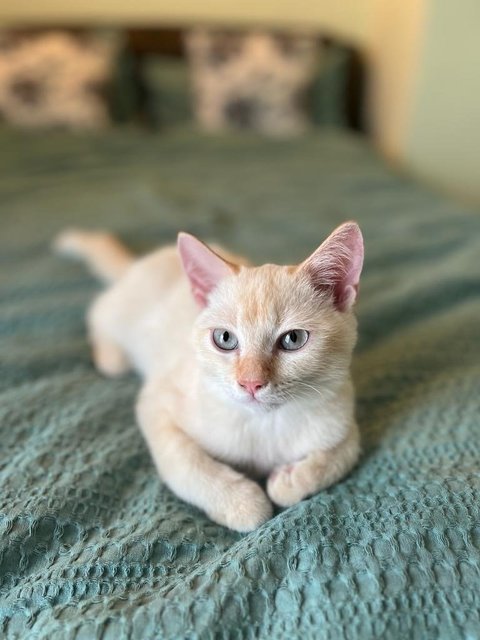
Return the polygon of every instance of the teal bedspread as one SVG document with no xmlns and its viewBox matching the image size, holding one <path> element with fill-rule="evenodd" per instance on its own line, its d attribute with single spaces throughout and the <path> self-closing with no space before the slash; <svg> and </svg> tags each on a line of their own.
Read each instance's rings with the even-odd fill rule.
<svg viewBox="0 0 480 640">
<path fill-rule="evenodd" d="M 480 216 L 389 171 L 362 140 L 341 133 L 321 132 L 298 141 L 264 141 L 251 137 L 205 138 L 187 131 L 155 136 L 126 131 L 91 137 L 0 131 L 0 638 L 70 639 L 219 638 L 440 639 L 480 638 Z M 175 498 L 158 479 L 135 423 L 133 407 L 139 381 L 132 375 L 118 381 L 105 380 L 92 368 L 83 324 L 84 309 L 99 286 L 77 265 L 60 261 L 49 253 L 49 239 L 65 225 L 112 228 L 139 252 L 175 238 L 178 228 L 219 240 L 259 261 L 295 261 L 309 253 L 336 224 L 354 217 L 365 231 L 366 261 L 359 305 L 360 337 L 353 368 L 358 392 L 358 414 L 365 452 L 358 468 L 340 484 L 282 512 L 254 533 L 240 536 L 212 523 L 199 511 Z"/>
</svg>

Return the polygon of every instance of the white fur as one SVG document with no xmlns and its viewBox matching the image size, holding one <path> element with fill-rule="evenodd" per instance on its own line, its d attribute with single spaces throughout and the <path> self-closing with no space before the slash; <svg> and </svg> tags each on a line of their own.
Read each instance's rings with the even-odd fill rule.
<svg viewBox="0 0 480 640">
<path fill-rule="evenodd" d="M 328 288 L 321 292 L 311 281 L 312 259 L 297 268 L 268 265 L 255 267 L 238 266 L 238 260 L 222 251 L 228 260 L 219 282 L 211 281 L 199 299 L 196 289 L 201 278 L 191 275 L 192 261 L 199 260 L 201 269 L 221 259 L 213 252 L 203 264 L 201 255 L 210 250 L 188 235 L 182 252 L 197 300 L 205 301 L 203 309 L 196 304 L 175 247 L 166 247 L 134 262 L 112 237 L 68 231 L 56 241 L 56 249 L 86 259 L 94 270 L 103 272 L 108 280 L 116 273 L 119 278 L 94 301 L 87 318 L 96 367 L 107 375 L 119 375 L 132 366 L 145 378 L 137 405 L 137 418 L 161 478 L 178 496 L 204 510 L 214 521 L 239 531 L 252 530 L 272 516 L 272 502 L 287 507 L 342 478 L 353 466 L 359 455 L 359 437 L 354 415 L 354 394 L 349 372 L 351 357 L 356 338 L 356 321 L 350 309 L 337 309 Z M 299 327 L 311 332 L 307 345 L 297 352 L 281 352 L 276 347 L 279 334 Z M 236 333 L 241 347 L 235 352 L 220 352 L 212 343 L 211 332 L 216 326 Z M 238 383 L 239 375 L 258 376 L 261 369 L 267 380 L 254 401 Z M 361 263 L 345 286 L 356 290 L 361 267 Z M 267 494 L 251 477 L 268 476 Z M 344 265 L 349 249 L 348 242 L 336 248 Z M 346 233 L 344 224 L 337 233 L 340 240 Z M 332 272 L 331 257 L 324 260 Z M 212 269 L 219 273 L 219 263 Z"/>
</svg>

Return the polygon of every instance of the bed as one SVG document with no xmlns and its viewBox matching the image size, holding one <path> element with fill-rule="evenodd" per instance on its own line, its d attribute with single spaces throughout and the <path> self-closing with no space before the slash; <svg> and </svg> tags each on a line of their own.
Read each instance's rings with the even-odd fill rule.
<svg viewBox="0 0 480 640">
<path fill-rule="evenodd" d="M 92 136 L 0 130 L 0 636 L 5 638 L 94 639 L 215 638 L 445 639 L 478 637 L 480 622 L 480 217 L 473 211 L 436 194 L 388 168 L 360 136 L 325 129 L 293 141 L 267 140 L 247 135 L 204 136 L 187 128 L 158 135 L 126 129 Z M 112 229 L 139 253 L 174 239 L 179 228 L 219 241 L 257 261 L 292 262 L 305 257 L 339 222 L 356 218 L 365 233 L 366 259 L 358 309 L 360 337 L 352 369 L 358 392 L 358 416 L 364 444 L 361 463 L 343 482 L 289 509 L 277 511 L 273 519 L 253 533 L 241 536 L 212 523 L 201 512 L 177 499 L 158 478 L 136 425 L 132 406 L 140 383 L 133 374 L 114 381 L 102 378 L 92 367 L 84 327 L 84 311 L 99 286 L 79 265 L 60 261 L 48 249 L 52 236 L 65 226 Z"/>
</svg>

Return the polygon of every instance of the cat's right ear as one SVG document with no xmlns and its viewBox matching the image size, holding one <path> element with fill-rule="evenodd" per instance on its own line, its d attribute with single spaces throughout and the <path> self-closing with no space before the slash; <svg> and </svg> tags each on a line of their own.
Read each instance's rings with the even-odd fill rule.
<svg viewBox="0 0 480 640">
<path fill-rule="evenodd" d="M 364 253 L 363 238 L 359 226 L 352 221 L 340 225 L 300 267 L 309 277 L 315 289 L 331 294 L 336 308 L 340 311 L 348 311 L 354 303 L 357 296 L 360 276 L 362 269 Z"/>
<path fill-rule="evenodd" d="M 178 236 L 178 249 L 184 270 L 190 282 L 193 295 L 198 304 L 203 307 L 206 306 L 209 293 L 215 288 L 221 279 L 234 273 L 234 269 L 232 265 L 223 259 L 202 242 L 195 237 L 187 233 L 181 232 Z"/>
</svg>

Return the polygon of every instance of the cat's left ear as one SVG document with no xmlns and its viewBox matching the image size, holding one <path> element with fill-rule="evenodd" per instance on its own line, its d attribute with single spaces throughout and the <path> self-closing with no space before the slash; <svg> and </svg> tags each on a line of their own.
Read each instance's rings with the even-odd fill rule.
<svg viewBox="0 0 480 640">
<path fill-rule="evenodd" d="M 209 293 L 215 288 L 221 279 L 234 273 L 234 267 L 214 252 L 205 244 L 190 234 L 181 232 L 178 236 L 178 249 L 184 270 L 190 282 L 193 295 L 198 304 L 203 307 L 206 306 Z"/>
<path fill-rule="evenodd" d="M 299 268 L 307 273 L 315 289 L 332 294 L 335 307 L 340 311 L 348 311 L 353 305 L 357 297 L 360 275 L 362 270 L 364 254 L 363 238 L 359 226 L 354 222 L 346 222 L 337 228 Z"/>
</svg>

